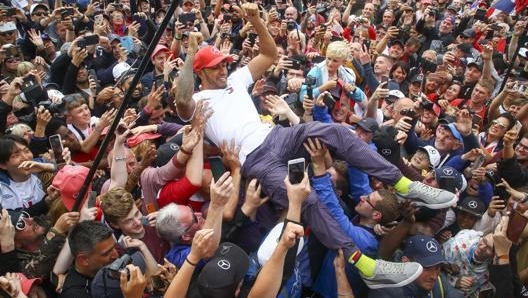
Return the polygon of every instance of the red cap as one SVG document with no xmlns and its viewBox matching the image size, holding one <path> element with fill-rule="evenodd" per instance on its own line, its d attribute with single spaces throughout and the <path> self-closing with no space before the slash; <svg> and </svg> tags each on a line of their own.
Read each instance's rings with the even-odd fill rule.
<svg viewBox="0 0 528 298">
<path fill-rule="evenodd" d="M 58 190 L 59 190 L 61 198 L 66 208 L 71 211 L 75 203 L 78 194 L 88 174 L 89 170 L 87 167 L 82 166 L 78 166 L 66 165 L 57 173 L 52 182 L 52 186 Z M 88 194 L 88 190 L 86 194 Z"/>
<path fill-rule="evenodd" d="M 219 50 L 213 46 L 205 46 L 199 50 L 195 55 L 195 58 L 193 66 L 194 71 L 199 71 L 205 68 L 210 68 L 215 66 L 222 62 L 222 61 L 227 60 L 227 62 L 233 62 L 233 58 L 229 55 L 225 55 Z"/>
<path fill-rule="evenodd" d="M 40 284 L 42 283 L 42 279 L 40 278 L 36 278 L 28 279 L 25 275 L 21 273 L 17 273 L 17 275 L 20 281 L 21 287 L 22 292 L 26 295 L 28 295 L 31 289 L 34 284 Z"/>
<path fill-rule="evenodd" d="M 135 135 L 127 139 L 127 144 L 129 148 L 132 148 L 136 146 L 145 140 L 150 140 L 159 138 L 162 135 L 155 133 L 140 133 L 142 134 Z"/>
<path fill-rule="evenodd" d="M 168 52 L 170 51 L 166 46 L 159 44 L 157 44 L 151 55 L 151 59 L 156 56 L 159 52 L 164 51 L 164 52 Z"/>
</svg>

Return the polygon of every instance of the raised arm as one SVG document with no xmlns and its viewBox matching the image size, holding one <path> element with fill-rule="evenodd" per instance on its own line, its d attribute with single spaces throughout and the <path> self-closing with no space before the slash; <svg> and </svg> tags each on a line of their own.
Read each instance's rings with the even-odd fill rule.
<svg viewBox="0 0 528 298">
<path fill-rule="evenodd" d="M 194 90 L 195 81 L 194 79 L 193 66 L 195 55 L 198 50 L 199 43 L 202 39 L 201 33 L 193 32 L 189 34 L 188 47 L 186 59 L 178 77 L 175 81 L 172 89 L 174 94 L 176 110 L 179 116 L 184 120 L 190 120 L 193 116 L 195 108 L 195 103 L 192 97 Z"/>
<path fill-rule="evenodd" d="M 277 55 L 277 47 L 275 42 L 259 15 L 258 5 L 254 3 L 244 3 L 241 8 L 245 19 L 250 22 L 257 33 L 259 38 L 260 51 L 259 55 L 254 58 L 247 64 L 252 76 L 253 81 L 260 79 L 273 63 Z"/>
</svg>

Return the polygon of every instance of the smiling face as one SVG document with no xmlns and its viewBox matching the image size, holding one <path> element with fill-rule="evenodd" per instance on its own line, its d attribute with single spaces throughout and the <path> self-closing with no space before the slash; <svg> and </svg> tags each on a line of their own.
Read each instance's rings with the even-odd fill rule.
<svg viewBox="0 0 528 298">
<path fill-rule="evenodd" d="M 202 85 L 204 89 L 221 89 L 226 88 L 227 84 L 227 77 L 228 73 L 227 68 L 227 63 L 224 61 L 213 67 L 207 68 L 202 69 L 204 70 L 199 71 L 198 75 L 202 81 Z"/>
<path fill-rule="evenodd" d="M 506 132 L 507 131 L 510 124 L 510 120 L 504 117 L 499 117 L 491 122 L 491 124 L 488 130 L 488 135 L 498 139 L 503 137 Z"/>
<path fill-rule="evenodd" d="M 15 142 L 8 160 L 4 163 L 0 163 L 0 168 L 6 171 L 9 175 L 12 180 L 19 182 L 26 181 L 32 173 L 24 169 L 19 168 L 20 164 L 25 161 L 30 161 L 33 159 L 33 155 L 30 149 L 26 145 L 21 143 Z"/>
</svg>

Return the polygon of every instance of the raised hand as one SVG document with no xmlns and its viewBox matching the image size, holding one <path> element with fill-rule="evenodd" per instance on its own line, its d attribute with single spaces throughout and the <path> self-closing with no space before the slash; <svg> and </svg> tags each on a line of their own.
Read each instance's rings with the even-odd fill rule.
<svg viewBox="0 0 528 298">
<path fill-rule="evenodd" d="M 220 147 L 223 157 L 223 162 L 228 166 L 231 171 L 240 170 L 241 166 L 239 159 L 239 155 L 241 148 L 241 146 L 236 144 L 235 140 L 233 138 L 228 145 L 228 142 L 224 140 L 221 145 Z"/>
<path fill-rule="evenodd" d="M 216 182 L 213 177 L 213 179 L 210 185 L 211 207 L 221 207 L 225 206 L 231 195 L 234 189 L 232 178 L 229 172 L 225 172 Z"/>
</svg>

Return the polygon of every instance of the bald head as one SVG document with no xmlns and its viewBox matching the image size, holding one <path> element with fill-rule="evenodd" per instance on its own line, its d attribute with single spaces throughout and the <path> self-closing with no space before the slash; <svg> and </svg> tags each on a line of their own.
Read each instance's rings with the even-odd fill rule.
<svg viewBox="0 0 528 298">
<path fill-rule="evenodd" d="M 402 116 L 400 112 L 403 110 L 410 109 L 414 109 L 415 103 L 409 98 L 405 97 L 399 99 L 395 101 L 394 105 L 394 109 L 393 118 L 396 122 L 400 120 Z"/>
<path fill-rule="evenodd" d="M 296 8 L 292 6 L 291 6 L 287 8 L 286 9 L 284 15 L 286 19 L 287 20 L 291 20 L 296 21 L 298 17 L 298 12 Z"/>
</svg>

